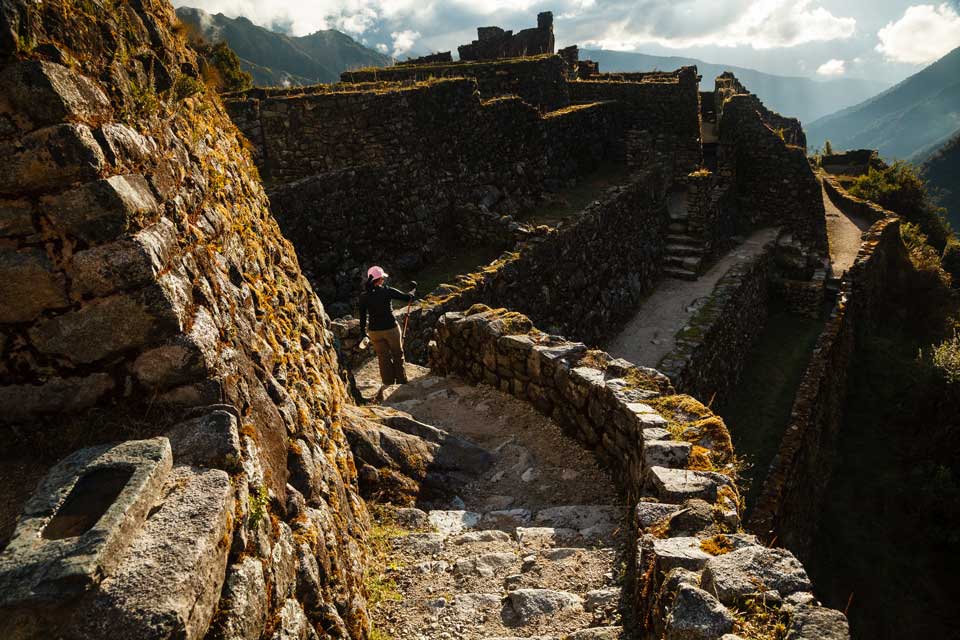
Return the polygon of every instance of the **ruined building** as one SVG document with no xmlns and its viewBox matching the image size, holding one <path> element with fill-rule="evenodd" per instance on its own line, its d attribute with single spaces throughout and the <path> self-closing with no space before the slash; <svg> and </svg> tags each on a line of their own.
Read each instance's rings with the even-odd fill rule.
<svg viewBox="0 0 960 640">
<path fill-rule="evenodd" d="M 0 190 L 0 433 L 9 446 L 0 461 L 4 487 L 0 507 L 0 636 L 7 638 L 366 638 L 371 634 L 368 600 L 379 586 L 369 575 L 370 499 L 399 494 L 413 501 L 495 456 L 394 409 L 360 411 L 348 393 L 343 368 L 363 360 L 351 304 L 366 265 L 387 260 L 411 276 L 472 244 L 493 243 L 506 251 L 498 260 L 449 280 L 409 310 L 408 355 L 462 390 L 508 396 L 563 432 L 565 445 L 597 461 L 616 478 L 602 529 L 622 544 L 622 582 L 606 592 L 624 619 L 601 629 L 587 614 L 588 597 L 538 588 L 452 595 L 440 605 L 410 600 L 409 608 L 440 607 L 427 637 L 483 637 L 481 620 L 517 620 L 515 634 L 533 638 L 524 621 L 535 595 L 572 612 L 571 638 L 724 638 L 754 622 L 758 597 L 793 640 L 849 637 L 844 614 L 819 605 L 801 562 L 825 487 L 824 470 L 841 411 L 844 373 L 858 334 L 903 255 L 896 216 L 857 201 L 810 169 L 800 122 L 771 112 L 730 74 L 718 77 L 713 91 L 700 92 L 698 70 L 607 75 L 569 51 L 555 55 L 550 13 L 517 35 L 486 27 L 460 57 L 345 73 L 337 85 L 247 91 L 220 99 L 204 86 L 169 5 L 159 0 L 117 3 L 13 0 L 0 7 L 0 142 L 8 159 Z M 746 531 L 730 433 L 708 404 L 733 386 L 773 296 L 800 313 L 817 313 L 836 288 L 836 302 L 805 376 L 788 429 Z M 599 350 L 666 280 L 696 280 L 745 233 L 772 228 L 762 252 L 726 274 L 659 362 L 630 362 Z M 587 538 L 596 533 L 572 511 L 472 511 L 462 506 L 431 510 L 425 541 L 440 550 L 465 530 L 474 541 L 524 545 L 509 536 L 532 522 Z M 524 224 L 523 212 L 583 180 L 604 163 L 622 170 L 623 180 L 557 225 Z M 872 225 L 849 268 L 832 273 L 824 220 L 825 202 L 870 218 Z M 498 556 L 505 566 L 534 566 L 513 551 Z M 540 555 L 562 559 L 566 551 L 552 543 Z M 460 568 L 485 576 L 474 558 Z M 466 620 L 444 617 L 467 610 L 480 618 Z M 453 574 L 441 562 L 424 570 Z"/>
</svg>

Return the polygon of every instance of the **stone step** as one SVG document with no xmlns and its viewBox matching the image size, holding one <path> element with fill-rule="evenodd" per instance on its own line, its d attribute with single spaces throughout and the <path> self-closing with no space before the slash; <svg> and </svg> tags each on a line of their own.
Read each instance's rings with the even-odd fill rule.
<svg viewBox="0 0 960 640">
<path fill-rule="evenodd" d="M 684 256 L 668 255 L 665 260 L 665 266 L 688 270 L 694 272 L 698 272 L 702 262 L 702 256 Z"/>
<path fill-rule="evenodd" d="M 685 269 L 668 266 L 665 266 L 663 270 L 664 274 L 668 277 L 693 281 L 697 280 L 699 276 L 696 272 Z"/>
<path fill-rule="evenodd" d="M 668 256 L 702 256 L 704 254 L 704 250 L 702 246 L 698 246 L 681 244 L 669 244 L 665 247 L 665 251 Z"/>
<path fill-rule="evenodd" d="M 669 232 L 677 234 L 684 234 L 688 231 L 688 226 L 685 222 L 683 223 L 677 222 L 673 222 L 668 225 Z"/>
<path fill-rule="evenodd" d="M 683 209 L 684 210 L 672 210 L 668 211 L 671 221 L 680 223 L 684 222 L 688 220 L 689 215 L 687 210 Z"/>
<path fill-rule="evenodd" d="M 705 243 L 702 239 L 687 233 L 668 233 L 666 239 L 668 244 L 680 244 L 690 246 L 703 247 Z"/>
</svg>

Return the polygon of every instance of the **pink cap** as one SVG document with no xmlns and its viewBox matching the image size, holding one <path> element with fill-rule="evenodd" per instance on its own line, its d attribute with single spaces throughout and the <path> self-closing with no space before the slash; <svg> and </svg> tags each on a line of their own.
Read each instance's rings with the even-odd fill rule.
<svg viewBox="0 0 960 640">
<path fill-rule="evenodd" d="M 379 266 L 373 266 L 368 269 L 367 275 L 370 279 L 376 280 L 388 277 L 388 274 Z"/>
</svg>

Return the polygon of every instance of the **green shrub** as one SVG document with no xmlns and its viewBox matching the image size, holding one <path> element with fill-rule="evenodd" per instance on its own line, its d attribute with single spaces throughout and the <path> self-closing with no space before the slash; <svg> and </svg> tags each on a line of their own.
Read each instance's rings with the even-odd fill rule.
<svg viewBox="0 0 960 640">
<path fill-rule="evenodd" d="M 953 234 L 945 217 L 945 210 L 934 206 L 929 199 L 926 184 L 912 165 L 902 161 L 897 161 L 892 165 L 879 170 L 871 167 L 866 175 L 858 177 L 848 189 L 852 195 L 875 203 L 894 212 L 909 222 L 917 224 L 929 242 L 938 252 L 942 251 Z"/>
<path fill-rule="evenodd" d="M 954 239 L 948 242 L 943 252 L 941 259 L 942 268 L 951 276 L 954 288 L 960 288 L 960 243 Z"/>
<path fill-rule="evenodd" d="M 206 76 L 213 81 L 218 91 L 229 92 L 247 90 L 253 86 L 252 75 L 241 69 L 239 56 L 224 42 L 218 42 L 207 49 L 204 55 L 207 65 Z"/>
<path fill-rule="evenodd" d="M 960 382 L 960 336 L 955 332 L 953 337 L 944 341 L 933 348 L 933 364 L 942 374 L 948 383 L 952 385 Z"/>
</svg>

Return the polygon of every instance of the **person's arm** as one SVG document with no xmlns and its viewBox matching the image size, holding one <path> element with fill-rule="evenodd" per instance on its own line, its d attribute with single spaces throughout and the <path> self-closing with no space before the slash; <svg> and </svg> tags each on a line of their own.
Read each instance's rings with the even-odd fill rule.
<svg viewBox="0 0 960 640">
<path fill-rule="evenodd" d="M 405 302 L 412 302 L 416 297 L 413 292 L 409 293 L 405 293 L 398 290 L 396 288 L 390 287 L 388 290 L 391 299 L 398 300 Z"/>
<path fill-rule="evenodd" d="M 361 339 L 366 336 L 367 312 L 367 296 L 364 292 L 359 299 L 359 309 L 360 331 Z"/>
</svg>

